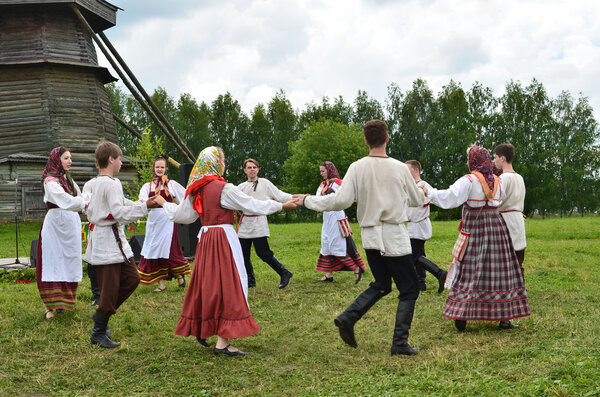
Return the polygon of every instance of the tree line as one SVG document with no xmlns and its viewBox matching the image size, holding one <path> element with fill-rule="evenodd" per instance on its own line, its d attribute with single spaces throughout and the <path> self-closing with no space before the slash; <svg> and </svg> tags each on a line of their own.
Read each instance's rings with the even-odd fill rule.
<svg viewBox="0 0 600 397">
<path fill-rule="evenodd" d="M 387 122 L 390 134 L 389 155 L 402 161 L 418 159 L 423 167 L 423 178 L 436 188 L 445 188 L 468 171 L 466 164 L 466 148 L 472 144 L 481 145 L 491 150 L 500 143 L 512 143 L 515 147 L 514 168 L 523 176 L 527 189 L 525 211 L 526 215 L 555 213 L 566 215 L 596 211 L 600 206 L 600 132 L 588 99 L 581 94 L 575 98 L 566 90 L 551 99 L 542 84 L 534 79 L 527 85 L 512 81 L 506 84 L 505 94 L 496 97 L 491 89 L 476 82 L 468 91 L 452 79 L 436 96 L 423 79 L 416 79 L 410 88 L 404 91 L 395 83 L 389 84 L 385 101 L 381 103 L 360 89 L 351 104 L 341 96 L 334 98 L 324 97 L 320 102 L 307 104 L 304 109 L 295 109 L 282 89 L 266 104 L 259 103 L 247 115 L 229 92 L 218 96 L 212 103 L 198 102 L 189 94 L 182 94 L 175 100 L 162 88 L 155 89 L 152 98 L 193 153 L 199 153 L 205 146 L 216 145 L 225 149 L 227 166 L 226 179 L 234 184 L 246 180 L 241 167 L 244 159 L 253 157 L 260 162 L 260 175 L 269 179 L 279 187 L 292 192 L 315 192 L 320 182 L 319 164 L 326 159 L 335 163 L 342 177 L 350 164 L 369 152 L 363 142 L 362 126 L 367 120 L 380 119 Z M 106 86 L 113 112 L 138 131 L 149 130 L 151 134 L 159 134 L 159 130 L 133 97 L 114 84 Z M 136 138 L 118 124 L 119 143 L 126 155 L 133 155 L 137 145 Z M 165 141 L 164 148 L 168 155 L 179 161 L 183 158 L 169 141 Z"/>
</svg>

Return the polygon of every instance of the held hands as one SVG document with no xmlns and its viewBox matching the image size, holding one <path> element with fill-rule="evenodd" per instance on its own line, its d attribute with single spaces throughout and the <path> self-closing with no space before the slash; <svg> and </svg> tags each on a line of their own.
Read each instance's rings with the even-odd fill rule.
<svg viewBox="0 0 600 397">
<path fill-rule="evenodd" d="M 300 206 L 304 206 L 304 200 L 307 195 L 308 197 L 308 194 L 295 194 L 291 197 L 293 197 L 292 201 L 296 203 L 296 205 Z"/>
<path fill-rule="evenodd" d="M 297 208 L 297 204 L 295 200 L 293 199 L 289 201 L 282 204 L 282 208 L 288 210 L 292 209 L 296 209 Z"/>
<path fill-rule="evenodd" d="M 162 196 L 155 196 L 151 198 L 149 198 L 146 202 L 147 209 L 148 208 L 158 208 L 162 206 L 166 201 Z"/>
</svg>

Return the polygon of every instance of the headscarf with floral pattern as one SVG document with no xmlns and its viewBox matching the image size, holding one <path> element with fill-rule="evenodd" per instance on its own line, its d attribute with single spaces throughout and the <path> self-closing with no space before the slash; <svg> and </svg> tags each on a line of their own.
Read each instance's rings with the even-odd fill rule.
<svg viewBox="0 0 600 397">
<path fill-rule="evenodd" d="M 196 211 L 201 215 L 203 214 L 202 198 L 199 192 L 202 187 L 214 180 L 218 180 L 226 182 L 221 176 L 224 170 L 224 166 L 217 147 L 212 146 L 206 148 L 201 151 L 190 174 L 186 190 L 185 197 L 191 194 L 195 195 L 193 206 Z"/>
<path fill-rule="evenodd" d="M 489 151 L 483 147 L 477 146 L 472 146 L 468 153 L 468 166 L 470 171 L 480 173 L 485 181 L 491 192 L 495 192 L 496 190 L 497 177 L 493 174 L 493 165 Z"/>
<path fill-rule="evenodd" d="M 43 187 L 48 177 L 52 177 L 57 178 L 57 181 L 64 190 L 75 197 L 77 194 L 75 190 L 73 182 L 69 172 L 62 167 L 61 156 L 68 150 L 61 146 L 60 146 L 53 149 L 51 152 L 41 178 L 42 187 Z"/>
<path fill-rule="evenodd" d="M 326 195 L 332 192 L 329 188 L 333 183 L 340 179 L 339 173 L 338 173 L 337 169 L 333 163 L 329 161 L 324 161 L 321 165 L 326 168 L 327 174 L 326 179 L 321 183 L 322 187 L 321 194 Z"/>
</svg>

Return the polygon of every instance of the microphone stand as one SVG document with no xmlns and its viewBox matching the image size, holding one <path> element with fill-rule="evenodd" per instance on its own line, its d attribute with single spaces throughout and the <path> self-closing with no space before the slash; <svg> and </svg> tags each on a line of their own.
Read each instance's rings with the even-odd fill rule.
<svg viewBox="0 0 600 397">
<path fill-rule="evenodd" d="M 15 227 L 15 238 L 16 254 L 16 258 L 14 264 L 21 264 L 19 260 L 18 241 L 18 225 L 17 204 L 17 194 L 18 178 L 18 174 L 16 174 L 15 181 L 15 199 L 14 203 Z"/>
</svg>

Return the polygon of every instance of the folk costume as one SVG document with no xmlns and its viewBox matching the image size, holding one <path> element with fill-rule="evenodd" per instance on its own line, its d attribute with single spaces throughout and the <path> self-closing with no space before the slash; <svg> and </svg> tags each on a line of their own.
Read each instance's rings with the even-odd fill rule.
<svg viewBox="0 0 600 397">
<path fill-rule="evenodd" d="M 241 246 L 233 226 L 234 210 L 240 210 L 251 215 L 267 215 L 282 210 L 282 204 L 273 200 L 261 201 L 248 196 L 235 186 L 226 182 L 221 176 L 224 170 L 217 147 L 207 147 L 200 153 L 191 173 L 184 200 L 178 205 L 166 202 L 163 207 L 168 218 L 173 222 L 185 224 L 193 223 L 200 217 L 202 225 L 199 235 L 192 274 L 184 300 L 182 312 L 175 330 L 176 334 L 186 337 L 192 335 L 200 340 L 215 335 L 228 339 L 250 336 L 259 332 L 259 327 L 250 312 L 247 300 L 247 279 Z"/>
<path fill-rule="evenodd" d="M 163 208 L 154 208 L 149 211 L 144 242 L 138 267 L 141 278 L 141 284 L 148 285 L 155 283 L 162 279 L 169 280 L 173 278 L 179 278 L 191 272 L 188 262 L 183 255 L 179 241 L 177 225 L 168 219 Z M 145 200 L 159 194 L 169 202 L 182 202 L 185 195 L 185 188 L 175 181 L 168 180 L 166 176 L 159 177 L 154 175 L 153 181 L 144 184 L 140 190 L 139 198 Z"/>
<path fill-rule="evenodd" d="M 48 211 L 41 226 L 37 245 L 36 266 L 36 277 L 38 289 L 47 311 L 58 309 L 74 310 L 77 287 L 82 278 L 81 229 L 81 221 L 77 212 L 84 209 L 86 202 L 77 185 L 72 179 L 68 171 L 63 168 L 61 161 L 61 156 L 66 150 L 60 146 L 52 150 L 46 164 L 41 180 L 44 193 L 43 200 L 46 204 Z"/>
<path fill-rule="evenodd" d="M 418 351 L 409 346 L 408 341 L 409 329 L 412 322 L 415 304 L 419 294 L 416 275 L 412 260 L 410 241 L 405 224 L 408 219 L 406 213 L 408 205 L 415 206 L 424 205 L 424 192 L 418 189 L 406 165 L 390 157 L 367 156 L 351 164 L 339 189 L 333 194 L 323 196 L 305 197 L 304 204 L 307 208 L 319 211 L 338 211 L 348 208 L 352 203 L 357 202 L 357 217 L 361 228 L 363 245 L 371 271 L 375 279 L 335 321 L 343 340 L 353 347 L 357 346 L 353 329 L 354 325 L 376 302 L 392 291 L 392 280 L 400 293 L 391 351 L 392 355 L 398 354 L 413 355 Z"/>
<path fill-rule="evenodd" d="M 520 265 L 523 263 L 526 244 L 525 224 L 523 215 L 525 195 L 526 191 L 524 181 L 521 175 L 515 172 L 503 172 L 500 176 L 505 194 L 505 196 L 499 206 L 499 210 L 507 225 Z"/>
<path fill-rule="evenodd" d="M 90 280 L 90 284 L 93 297 L 93 302 L 89 305 L 94 307 L 98 306 L 100 299 L 100 291 L 98 283 L 97 272 L 95 266 L 87 262 L 87 275 Z M 93 186 L 97 181 L 99 177 L 95 177 L 85 183 L 82 190 L 82 196 L 90 198 L 93 191 Z M 84 209 L 84 213 L 87 214 Z M 87 243 L 86 248 L 87 250 Z"/>
<path fill-rule="evenodd" d="M 342 235 L 338 221 L 346 218 L 345 212 L 341 210 L 339 211 L 323 211 L 323 223 L 321 233 L 321 247 L 316 267 L 317 271 L 329 273 L 337 271 L 354 271 L 358 268 L 361 274 L 366 267 L 356 247 L 351 235 L 346 238 Z M 327 178 L 319 186 L 315 196 L 322 196 L 335 193 L 343 183 L 335 166 L 332 162 L 326 161 L 324 166 L 327 171 Z M 333 278 L 323 280 L 332 281 Z"/>
<path fill-rule="evenodd" d="M 509 320 L 530 315 L 527 292 L 525 288 L 522 270 L 513 247 L 507 227 L 498 210 L 499 205 L 504 196 L 502 183 L 492 172 L 492 165 L 489 152 L 485 148 L 474 146 L 469 152 L 468 158 L 471 174 L 462 177 L 446 190 L 432 189 L 429 194 L 432 203 L 442 208 L 454 208 L 462 205 L 463 211 L 461 229 L 465 232 L 470 233 L 462 260 L 454 259 L 449 273 L 447 285 L 450 290 L 443 313 L 445 317 L 456 320 L 455 325 L 462 332 L 469 320 L 501 321 L 500 328 L 515 328 Z"/>
<path fill-rule="evenodd" d="M 254 287 L 256 284 L 252 263 L 250 258 L 252 244 L 254 246 L 257 256 L 271 267 L 280 277 L 280 281 L 279 288 L 285 288 L 293 274 L 274 255 L 268 244 L 268 238 L 270 234 L 267 217 L 263 215 L 255 215 L 244 213 L 240 218 L 237 232 L 242 248 L 249 287 Z M 238 188 L 247 195 L 258 200 L 273 200 L 282 203 L 292 200 L 292 195 L 281 191 L 267 179 L 259 177 L 257 181 L 247 181 L 238 185 Z"/>
<path fill-rule="evenodd" d="M 422 292 L 426 290 L 426 271 L 428 271 L 438 279 L 438 294 L 443 291 L 447 273 L 426 257 L 424 245 L 426 241 L 432 238 L 432 227 L 430 219 L 430 198 L 426 197 L 425 202 L 422 206 L 416 207 L 408 207 L 407 212 L 408 220 L 407 229 L 409 234 L 412 251 L 413 262 L 414 262 L 419 284 L 419 288 Z M 420 180 L 415 182 L 417 185 L 424 184 L 428 191 L 433 188 L 427 182 Z"/>
<path fill-rule="evenodd" d="M 90 223 L 90 230 L 84 260 L 96 267 L 97 274 L 100 291 L 100 301 L 94 316 L 94 326 L 91 338 L 93 344 L 98 344 L 102 347 L 111 348 L 117 347 L 118 343 L 112 341 L 107 334 L 107 326 L 109 319 L 137 287 L 140 281 L 140 277 L 133 257 L 133 253 L 125 235 L 123 225 L 147 216 L 148 210 L 145 203 L 128 200 L 124 196 L 121 182 L 116 178 L 106 175 L 99 175 L 92 187 L 92 192 L 89 205 L 87 209 L 87 216 Z"/>
</svg>

